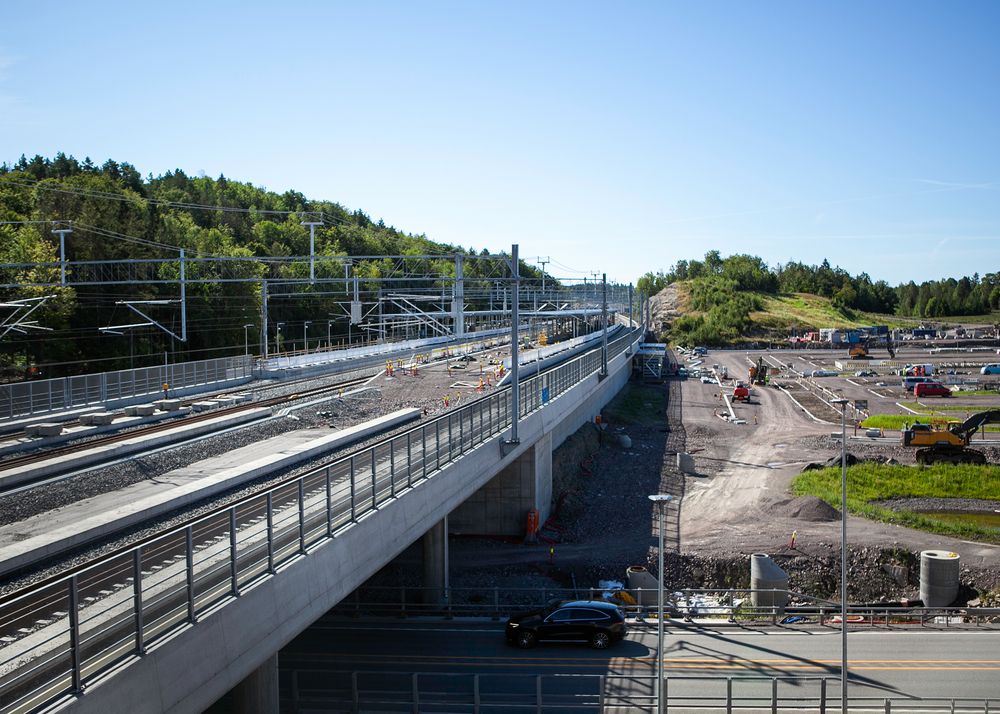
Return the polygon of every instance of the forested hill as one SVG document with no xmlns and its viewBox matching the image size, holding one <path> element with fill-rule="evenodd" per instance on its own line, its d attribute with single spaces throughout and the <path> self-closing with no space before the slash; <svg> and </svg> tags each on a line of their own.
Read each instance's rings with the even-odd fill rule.
<svg viewBox="0 0 1000 714">
<path fill-rule="evenodd" d="M 731 287 L 740 292 L 756 292 L 768 295 L 799 293 L 810 293 L 831 299 L 835 307 L 907 317 L 930 318 L 970 315 L 983 315 L 1000 308 L 1000 273 L 991 273 L 916 283 L 912 281 L 893 287 L 883 280 L 874 280 L 865 272 L 854 277 L 839 267 L 833 267 L 825 260 L 818 267 L 795 262 L 769 267 L 759 256 L 735 255 L 724 258 L 715 250 L 706 253 L 703 260 L 679 260 L 666 272 L 648 273 L 638 280 L 637 289 L 647 294 L 655 294 L 671 283 L 677 281 L 709 281 L 718 286 Z"/>
<path fill-rule="evenodd" d="M 874 281 L 865 272 L 855 277 L 840 268 L 832 268 L 827 261 L 816 267 L 794 262 L 770 268 L 759 256 L 735 255 L 722 258 L 718 251 L 709 251 L 702 260 L 679 260 L 669 271 L 645 274 L 637 283 L 638 291 L 648 295 L 656 295 L 669 285 L 676 285 L 671 302 L 678 302 L 677 295 L 683 295 L 682 305 L 664 337 L 681 344 L 726 344 L 759 338 L 782 339 L 793 329 L 884 324 L 896 318 L 936 319 L 975 316 L 991 324 L 994 320 L 990 313 L 1000 308 L 1000 274 L 996 273 L 891 286 L 885 281 Z M 807 295 L 820 296 L 811 303 Z"/>
<path fill-rule="evenodd" d="M 57 260 L 58 239 L 51 234 L 52 221 L 72 221 L 73 232 L 66 241 L 67 258 L 73 261 L 177 257 L 177 248 L 185 248 L 189 256 L 303 256 L 309 254 L 309 228 L 300 224 L 305 220 L 321 220 L 315 235 L 317 255 L 420 255 L 477 254 L 470 249 L 437 243 L 420 234 L 407 233 L 331 201 L 311 200 L 295 190 L 278 193 L 223 177 L 189 176 L 180 170 L 144 177 L 134 165 L 109 160 L 100 165 L 59 153 L 53 160 L 37 156 L 0 166 L 0 263 L 43 263 Z M 19 368 L 29 361 L 52 366 L 45 374 L 94 371 L 162 361 L 164 350 L 181 359 L 215 356 L 219 349 L 242 347 L 246 335 L 252 346 L 258 338 L 260 285 L 251 283 L 204 283 L 188 286 L 188 343 L 180 344 L 154 329 L 132 330 L 128 336 L 101 335 L 98 327 L 137 321 L 117 300 L 178 298 L 177 283 L 163 285 L 91 287 L 0 292 L 0 300 L 57 293 L 33 318 L 55 331 L 49 333 L 9 334 L 0 342 L 0 367 Z M 318 293 L 301 300 L 275 298 L 271 320 L 301 325 L 307 320 L 317 320 L 312 336 L 326 335 L 328 317 L 338 318 L 331 327 L 334 337 L 343 335 L 348 327 L 336 302 L 344 297 Z M 452 275 L 453 260 L 445 258 L 413 262 L 414 273 Z M 353 266 L 360 278 L 376 278 L 387 267 L 373 260 Z M 465 275 L 475 278 L 478 271 L 496 270 L 488 261 L 468 261 Z M 541 276 L 535 268 L 521 263 L 522 275 L 529 278 Z M 170 310 L 161 319 L 177 328 L 177 310 Z M 303 264 L 288 265 L 289 274 L 301 276 Z M 330 265 L 329 270 L 344 275 L 340 265 Z M 256 325 L 245 335 L 244 325 Z"/>
</svg>

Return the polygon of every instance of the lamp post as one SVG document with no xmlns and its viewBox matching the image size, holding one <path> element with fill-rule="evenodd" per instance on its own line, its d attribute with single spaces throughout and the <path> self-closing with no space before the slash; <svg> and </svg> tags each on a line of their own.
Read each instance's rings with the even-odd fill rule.
<svg viewBox="0 0 1000 714">
<path fill-rule="evenodd" d="M 254 325 L 251 324 L 246 324 L 243 326 L 245 334 L 245 357 L 249 356 L 248 345 L 248 329 Z"/>
<path fill-rule="evenodd" d="M 276 347 L 279 355 L 281 351 L 281 328 L 285 323 L 279 321 L 276 325 Z"/>
<path fill-rule="evenodd" d="M 656 685 L 657 707 L 657 714 L 665 714 L 665 703 L 663 695 L 663 673 L 664 661 L 662 648 L 664 631 L 663 620 L 664 588 L 664 511 L 668 502 L 672 500 L 672 496 L 668 494 L 654 494 L 647 497 L 657 506 L 658 514 L 659 546 L 658 551 L 658 601 L 657 622 L 658 626 L 657 637 L 657 678 Z"/>
<path fill-rule="evenodd" d="M 328 350 L 332 349 L 331 334 L 331 326 L 334 320 L 327 320 L 327 338 L 328 336 L 327 345 Z"/>
<path fill-rule="evenodd" d="M 842 647 L 841 660 L 841 694 L 842 712 L 846 713 L 848 700 L 847 689 L 848 674 L 847 661 L 847 531 L 846 527 L 847 515 L 846 486 L 846 411 L 847 399 L 841 398 L 832 400 L 830 404 L 836 404 L 841 407 L 842 415 L 841 456 L 841 601 L 841 643 Z"/>
<path fill-rule="evenodd" d="M 304 321 L 303 326 L 304 334 L 303 332 L 304 352 L 308 354 L 308 340 L 307 336 L 308 332 L 308 328 L 312 321 Z"/>
</svg>

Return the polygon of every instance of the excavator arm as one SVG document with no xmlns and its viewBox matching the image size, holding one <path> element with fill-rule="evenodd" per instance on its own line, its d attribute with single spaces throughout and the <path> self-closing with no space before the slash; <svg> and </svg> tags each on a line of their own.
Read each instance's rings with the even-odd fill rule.
<svg viewBox="0 0 1000 714">
<path fill-rule="evenodd" d="M 972 415 L 964 422 L 949 428 L 952 433 L 966 441 L 982 426 L 986 424 L 1000 423 L 1000 409 L 989 410 Z"/>
</svg>

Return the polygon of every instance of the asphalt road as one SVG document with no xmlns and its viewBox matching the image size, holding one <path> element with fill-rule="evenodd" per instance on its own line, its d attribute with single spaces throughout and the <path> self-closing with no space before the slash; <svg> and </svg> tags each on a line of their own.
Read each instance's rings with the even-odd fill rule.
<svg viewBox="0 0 1000 714">
<path fill-rule="evenodd" d="M 325 618 L 295 640 L 279 654 L 283 697 L 288 699 L 294 669 L 299 691 L 337 698 L 348 696 L 350 678 L 337 672 L 359 672 L 358 682 L 372 700 L 409 696 L 413 686 L 412 673 L 418 672 L 422 697 L 455 702 L 472 694 L 472 675 L 479 675 L 482 702 L 501 696 L 509 702 L 530 701 L 541 674 L 545 701 L 582 701 L 596 694 L 603 674 L 605 703 L 640 711 L 652 705 L 656 625 L 631 625 L 628 638 L 606 651 L 594 651 L 583 645 L 549 643 L 524 652 L 505 644 L 502 622 L 411 621 L 366 621 Z M 792 629 L 788 628 L 748 629 L 732 626 L 709 628 L 670 623 L 665 638 L 665 670 L 669 678 L 668 693 L 671 706 L 691 704 L 695 697 L 722 697 L 726 691 L 725 678 L 731 677 L 736 698 L 762 697 L 765 706 L 772 690 L 770 678 L 778 678 L 778 699 L 819 699 L 819 677 L 828 676 L 827 700 L 839 704 L 841 635 L 837 628 Z M 983 699 L 1000 700 L 1000 629 L 864 628 L 849 632 L 850 697 L 881 706 L 884 698 L 892 698 L 896 713 L 915 698 L 955 698 L 978 701 L 978 711 L 983 711 Z M 442 705 L 427 710 L 458 711 Z"/>
</svg>

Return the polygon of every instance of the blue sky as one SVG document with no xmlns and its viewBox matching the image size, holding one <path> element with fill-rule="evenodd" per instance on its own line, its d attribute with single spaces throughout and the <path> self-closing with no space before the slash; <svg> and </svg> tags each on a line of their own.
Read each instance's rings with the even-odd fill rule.
<svg viewBox="0 0 1000 714">
<path fill-rule="evenodd" d="M 11 3 L 0 13 L 0 161 L 55 152 L 132 162 L 144 175 L 179 168 L 335 201 L 431 239 L 494 251 L 519 243 L 522 257 L 550 256 L 549 272 L 569 279 L 600 270 L 623 282 L 712 250 L 758 254 L 768 262 L 829 262 L 891 283 L 999 271 L 1000 262 L 1000 3 L 992 2 L 907 2 L 450 2 L 333 2 Z"/>
</svg>

